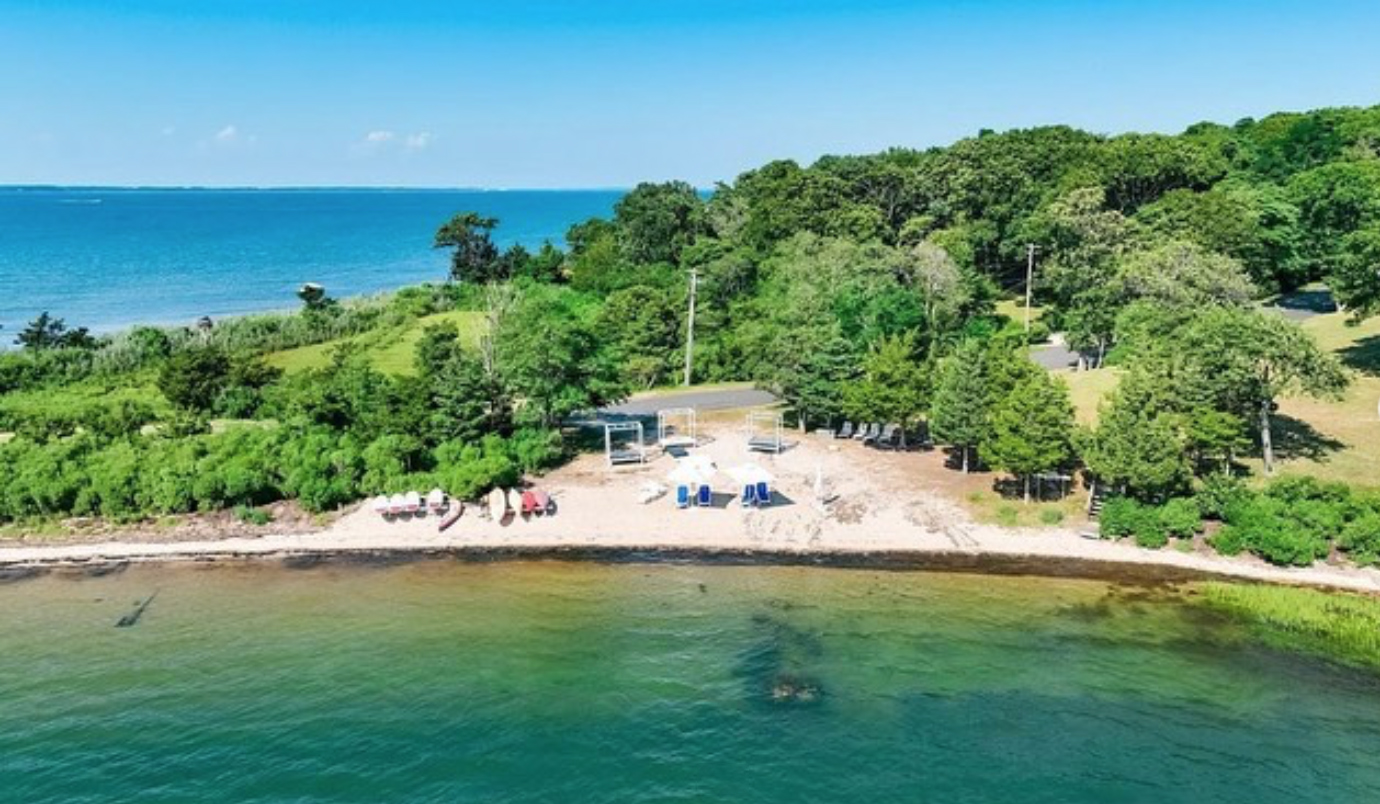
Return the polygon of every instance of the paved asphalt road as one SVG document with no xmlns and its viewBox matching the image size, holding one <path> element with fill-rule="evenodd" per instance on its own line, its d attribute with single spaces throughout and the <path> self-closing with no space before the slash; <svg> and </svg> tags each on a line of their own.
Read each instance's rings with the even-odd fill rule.
<svg viewBox="0 0 1380 804">
<path fill-rule="evenodd" d="M 601 409 L 600 415 L 629 416 L 655 416 L 659 410 L 671 408 L 688 407 L 703 411 L 741 408 L 774 404 L 778 400 L 772 393 L 748 387 L 716 390 L 694 390 L 662 394 L 629 400 L 621 404 Z"/>
</svg>

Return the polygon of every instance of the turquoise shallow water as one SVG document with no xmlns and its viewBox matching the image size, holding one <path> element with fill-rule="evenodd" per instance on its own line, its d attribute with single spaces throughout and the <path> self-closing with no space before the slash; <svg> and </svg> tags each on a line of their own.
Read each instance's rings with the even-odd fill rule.
<svg viewBox="0 0 1380 804">
<path fill-rule="evenodd" d="M 330 563 L 293 569 L 271 564 L 133 568 L 103 577 L 57 574 L 0 584 L 0 801 L 285 802 L 347 801 L 584 802 L 1364 802 L 1380 800 L 1380 685 L 1371 675 L 1271 650 L 1228 623 L 1210 619 L 1165 594 L 1089 581 L 788 568 L 536 563 L 462 564 L 442 559 L 387 567 Z M 138 626 L 114 628 L 120 617 L 157 592 Z"/>
<path fill-rule="evenodd" d="M 0 316 L 0 324 L 10 334 L 45 309 L 73 324 L 103 331 L 135 323 L 187 324 L 201 317 L 296 307 L 294 292 L 305 281 L 321 282 L 335 296 L 358 295 L 446 277 L 447 256 L 430 248 L 435 230 L 456 211 L 473 210 L 501 220 L 494 239 L 503 247 L 517 242 L 536 249 L 546 238 L 560 244 L 570 225 L 596 215 L 607 216 L 621 192 L 606 191 L 222 190 L 35 190 L 0 187 Z"/>
</svg>

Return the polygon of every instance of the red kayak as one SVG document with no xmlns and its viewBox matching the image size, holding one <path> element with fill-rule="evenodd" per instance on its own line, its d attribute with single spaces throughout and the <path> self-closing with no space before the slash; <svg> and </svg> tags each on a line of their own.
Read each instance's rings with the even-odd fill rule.
<svg viewBox="0 0 1380 804">
<path fill-rule="evenodd" d="M 529 517 L 538 511 L 537 499 L 535 493 L 531 490 L 522 491 L 522 516 Z"/>
<path fill-rule="evenodd" d="M 438 532 L 443 532 L 453 525 L 461 517 L 464 507 L 463 501 L 455 500 L 451 509 L 440 520 L 438 524 Z"/>
<path fill-rule="evenodd" d="M 550 510 L 551 503 L 549 497 L 546 492 L 538 489 L 532 491 L 537 507 L 535 513 L 539 516 L 547 514 Z"/>
</svg>

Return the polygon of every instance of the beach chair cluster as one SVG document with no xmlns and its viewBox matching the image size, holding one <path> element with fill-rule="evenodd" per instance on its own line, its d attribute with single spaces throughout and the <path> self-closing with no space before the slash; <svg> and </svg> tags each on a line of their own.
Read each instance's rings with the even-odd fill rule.
<svg viewBox="0 0 1380 804">
<path fill-rule="evenodd" d="M 740 503 L 743 508 L 758 507 L 765 507 L 772 504 L 772 494 L 769 484 L 763 480 L 758 482 L 745 484 L 740 498 Z"/>
<path fill-rule="evenodd" d="M 853 422 L 849 421 L 844 423 L 841 429 L 834 433 L 834 438 L 859 441 L 863 444 L 885 449 L 893 449 L 897 447 L 901 433 L 901 425 L 892 423 L 887 424 L 877 423 L 858 423 L 856 430 Z"/>
<path fill-rule="evenodd" d="M 693 487 L 688 484 L 680 484 L 676 486 L 676 507 L 683 509 L 693 507 L 711 507 L 713 498 L 711 486 L 707 483 L 697 485 Z"/>
</svg>

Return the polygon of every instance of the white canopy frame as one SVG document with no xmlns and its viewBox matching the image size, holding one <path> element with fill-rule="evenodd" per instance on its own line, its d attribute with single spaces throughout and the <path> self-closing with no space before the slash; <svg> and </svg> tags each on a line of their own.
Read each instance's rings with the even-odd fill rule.
<svg viewBox="0 0 1380 804">
<path fill-rule="evenodd" d="M 658 442 L 664 449 L 670 447 L 698 447 L 697 426 L 697 412 L 694 407 L 660 409 L 657 413 Z"/>
<path fill-rule="evenodd" d="M 610 467 L 634 463 L 640 464 L 646 462 L 647 454 L 643 424 L 636 420 L 625 422 L 604 422 L 605 450 L 606 458 Z"/>
<path fill-rule="evenodd" d="M 746 419 L 748 434 L 748 444 L 749 450 L 777 454 L 781 453 L 783 446 L 783 417 L 780 412 L 760 410 L 749 412 Z"/>
</svg>

